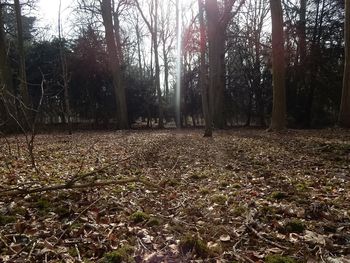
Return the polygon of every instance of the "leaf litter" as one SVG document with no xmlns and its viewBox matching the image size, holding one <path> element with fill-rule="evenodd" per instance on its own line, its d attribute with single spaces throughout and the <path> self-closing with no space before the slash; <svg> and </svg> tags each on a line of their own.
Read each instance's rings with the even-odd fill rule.
<svg viewBox="0 0 350 263">
<path fill-rule="evenodd" d="M 30 166 L 26 157 L 23 138 L 7 138 L 10 144 L 1 143 L 0 176 L 0 261 L 5 262 L 239 262 L 350 262 L 350 134 L 343 130 L 293 131 L 277 134 L 256 130 L 239 130 L 218 132 L 213 139 L 203 138 L 200 131 L 191 130 L 179 131 L 88 132 L 67 136 L 62 134 L 38 135 L 36 146 L 36 157 L 40 173 L 36 173 Z M 141 177 L 155 183 L 162 191 L 136 182 L 123 185 L 111 185 L 107 187 L 54 191 L 10 197 L 2 194 L 7 190 L 15 188 L 42 187 L 54 184 L 64 183 L 81 174 L 97 171 L 110 164 L 114 164 L 84 180 L 98 182 L 105 180 Z"/>
</svg>

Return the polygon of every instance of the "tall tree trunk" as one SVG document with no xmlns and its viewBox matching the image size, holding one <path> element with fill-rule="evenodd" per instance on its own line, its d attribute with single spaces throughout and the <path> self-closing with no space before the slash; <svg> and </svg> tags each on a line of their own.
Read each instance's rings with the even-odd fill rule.
<svg viewBox="0 0 350 263">
<path fill-rule="evenodd" d="M 3 5 L 0 1 L 0 77 L 1 85 L 3 85 L 5 89 L 5 90 L 9 92 L 14 93 L 13 86 L 12 77 L 12 73 L 9 66 L 8 61 L 7 55 L 6 50 L 7 52 L 7 47 L 4 29 L 4 24 L 2 14 L 3 14 L 2 9 Z M 0 91 L 3 88 L 3 87 L 0 87 Z"/>
<path fill-rule="evenodd" d="M 208 35 L 209 53 L 209 90 L 208 97 L 209 97 L 208 101 L 210 120 L 214 121 L 215 111 L 215 105 L 216 91 L 218 83 L 219 75 L 220 74 L 218 71 L 220 62 L 219 59 L 219 48 L 217 39 L 218 33 L 219 13 L 217 0 L 206 0 L 205 3 L 207 18 Z"/>
<path fill-rule="evenodd" d="M 64 90 L 65 114 L 67 119 L 68 131 L 69 135 L 73 134 L 72 133 L 71 117 L 71 113 L 69 99 L 69 89 L 68 82 L 69 82 L 68 78 L 67 63 L 64 48 L 62 41 L 61 32 L 62 34 L 61 21 L 61 0 L 59 2 L 59 4 L 58 23 L 59 43 L 61 66 L 62 74 L 63 86 Z"/>
<path fill-rule="evenodd" d="M 23 101 L 25 105 L 30 107 L 30 98 L 29 98 L 27 82 L 26 75 L 25 52 L 24 47 L 23 30 L 21 8 L 19 1 L 20 0 L 14 0 L 15 11 L 16 15 L 17 37 L 17 43 L 19 58 L 19 68 L 20 88 L 21 100 Z"/>
<path fill-rule="evenodd" d="M 159 62 L 158 41 L 158 0 L 155 0 L 155 7 L 154 28 L 154 32 L 153 41 L 155 60 L 155 70 L 156 78 L 155 82 L 157 91 L 158 104 L 159 108 L 159 117 L 158 128 L 162 129 L 163 127 L 164 129 L 163 112 L 163 108 L 162 93 L 160 83 L 160 66 Z"/>
<path fill-rule="evenodd" d="M 119 129 L 129 129 L 126 100 L 125 89 L 122 83 L 122 77 L 119 57 L 117 47 L 115 41 L 115 33 L 114 35 L 112 16 L 111 0 L 102 0 L 101 7 L 103 22 L 105 29 L 105 35 L 107 44 L 107 48 L 109 56 L 109 65 L 111 73 L 112 73 L 114 90 L 116 99 L 117 109 L 117 123 Z"/>
<path fill-rule="evenodd" d="M 271 130 L 281 130 L 285 129 L 286 125 L 286 102 L 285 79 L 285 67 L 284 48 L 283 25 L 283 13 L 281 4 L 281 0 L 270 0 L 270 4 L 272 21 L 272 58 L 273 80 L 273 105 L 271 122 L 270 127 Z"/>
<path fill-rule="evenodd" d="M 4 29 L 4 24 L 2 16 L 3 13 L 2 10 L 3 5 L 0 1 L 0 120 L 7 120 L 9 116 L 6 116 L 6 109 L 8 105 L 5 105 L 6 101 L 4 101 L 8 99 L 7 92 L 14 93 L 13 88 L 12 77 L 12 73 L 9 66 L 7 58 L 7 52 L 6 54 L 7 47 Z"/>
<path fill-rule="evenodd" d="M 137 39 L 137 43 L 138 59 L 138 64 L 141 78 L 143 75 L 142 59 L 141 52 L 141 40 L 140 31 L 138 23 L 138 20 L 137 23 L 135 27 L 136 35 Z"/>
<path fill-rule="evenodd" d="M 350 128 L 350 0 L 345 0 L 345 13 L 346 11 L 345 20 L 345 63 L 344 68 L 343 85 L 341 103 L 339 117 L 339 124 L 340 126 Z"/>
<path fill-rule="evenodd" d="M 206 80 L 207 79 L 206 58 L 206 36 L 204 18 L 204 8 L 202 0 L 198 0 L 199 15 L 200 29 L 200 68 L 199 85 L 202 95 L 202 106 L 205 123 L 204 137 L 212 137 L 212 122 L 211 115 L 209 112 L 209 107 L 208 88 Z"/>
</svg>

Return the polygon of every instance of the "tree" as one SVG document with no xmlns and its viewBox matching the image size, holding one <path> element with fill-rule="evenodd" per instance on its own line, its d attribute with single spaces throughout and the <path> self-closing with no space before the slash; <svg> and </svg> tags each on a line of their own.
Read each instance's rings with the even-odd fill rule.
<svg viewBox="0 0 350 263">
<path fill-rule="evenodd" d="M 61 13 L 61 0 L 59 1 L 58 22 L 58 31 L 60 56 L 60 60 L 62 73 L 62 78 L 63 84 L 62 84 L 64 92 L 64 102 L 66 119 L 68 127 L 68 132 L 70 136 L 72 134 L 71 119 L 71 114 L 69 98 L 69 82 L 68 77 L 67 62 L 64 48 L 63 47 L 62 38 L 62 34 Z"/>
<path fill-rule="evenodd" d="M 19 59 L 19 71 L 20 91 L 21 99 L 26 106 L 30 106 L 30 100 L 28 90 L 26 74 L 25 53 L 24 47 L 23 28 L 21 10 L 21 6 L 19 2 L 19 0 L 14 0 L 15 12 L 16 16 L 17 40 L 17 44 Z"/>
<path fill-rule="evenodd" d="M 281 0 L 270 0 L 270 5 L 272 21 L 272 60 L 273 82 L 273 105 L 271 122 L 270 126 L 270 130 L 281 130 L 285 129 L 286 125 L 286 103 L 285 80 L 285 63 L 284 50 L 283 13 L 282 9 Z"/>
<path fill-rule="evenodd" d="M 164 117 L 163 108 L 162 93 L 160 83 L 160 71 L 159 56 L 158 45 L 159 47 L 158 38 L 158 0 L 153 0 L 152 1 L 152 5 L 154 1 L 154 12 L 152 20 L 153 19 L 154 19 L 153 24 L 149 22 L 141 8 L 138 0 L 135 0 L 136 6 L 140 13 L 144 21 L 148 28 L 151 35 L 152 40 L 152 44 L 154 52 L 155 68 L 155 84 L 157 93 L 157 97 L 159 106 L 158 111 L 159 109 L 159 117 L 158 128 L 164 128 L 163 115 Z"/>
<path fill-rule="evenodd" d="M 338 121 L 340 126 L 350 128 L 350 0 L 345 0 L 345 30 L 344 28 L 345 36 L 345 54 L 343 84 L 340 111 L 339 115 L 339 119 Z"/>
<path fill-rule="evenodd" d="M 117 124 L 119 129 L 128 129 L 129 127 L 127 108 L 125 90 L 122 80 L 121 67 L 121 62 L 119 58 L 118 51 L 115 40 L 115 34 L 114 32 L 112 15 L 111 0 L 102 0 L 101 7 L 103 22 L 105 29 L 105 35 L 109 57 L 109 65 L 110 69 L 113 79 L 113 84 L 116 98 L 117 110 Z"/>
<path fill-rule="evenodd" d="M 199 82 L 199 86 L 201 91 L 202 101 L 202 105 L 203 113 L 205 121 L 205 128 L 204 137 L 212 137 L 212 122 L 211 115 L 209 112 L 209 105 L 208 88 L 206 79 L 207 79 L 206 53 L 206 33 L 204 19 L 204 6 L 202 0 L 198 0 L 199 17 L 200 29 L 200 63 Z"/>
<path fill-rule="evenodd" d="M 226 43 L 226 32 L 228 24 L 231 20 L 238 12 L 245 1 L 241 0 L 234 13 L 232 10 L 236 0 L 224 1 L 223 11 L 221 13 L 217 0 L 206 0 L 205 3 L 207 18 L 208 33 L 209 53 L 209 111 L 212 116 L 213 123 L 218 128 L 224 128 L 225 124 L 224 113 L 224 104 L 225 78 L 225 65 Z"/>
<path fill-rule="evenodd" d="M 4 28 L 3 13 L 3 2 L 2 4 L 0 0 L 0 82 L 3 87 L 1 87 L 0 90 L 3 88 L 8 91 L 12 93 L 13 93 L 12 80 L 12 74 L 10 69 L 6 52 L 7 48 L 6 39 Z"/>
</svg>

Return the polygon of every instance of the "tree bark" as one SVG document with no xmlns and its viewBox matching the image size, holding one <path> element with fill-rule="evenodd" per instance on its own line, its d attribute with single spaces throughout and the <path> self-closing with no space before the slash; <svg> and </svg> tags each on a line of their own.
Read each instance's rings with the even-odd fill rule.
<svg viewBox="0 0 350 263">
<path fill-rule="evenodd" d="M 202 0 L 198 0 L 199 15 L 200 31 L 200 67 L 199 86 L 202 93 L 202 104 L 203 114 L 205 122 L 205 126 L 204 137 L 212 137 L 212 122 L 211 115 L 209 112 L 209 107 L 208 88 L 206 80 L 207 79 L 206 56 L 206 36 L 204 20 L 204 8 Z"/>
<path fill-rule="evenodd" d="M 272 59 L 273 81 L 273 105 L 271 122 L 270 127 L 271 130 L 282 130 L 286 128 L 286 102 L 285 79 L 285 72 L 284 49 L 283 22 L 283 13 L 281 4 L 281 0 L 270 0 L 270 4 L 272 21 Z"/>
<path fill-rule="evenodd" d="M 218 29 L 219 21 L 219 13 L 217 0 L 206 0 L 205 3 L 207 18 L 208 35 L 209 53 L 209 97 L 208 101 L 210 120 L 214 122 L 215 111 L 214 106 L 215 108 L 215 102 L 217 86 L 219 82 L 219 78 L 220 74 L 219 69 L 220 64 L 219 57 L 219 50 L 217 38 L 219 34 L 216 33 L 220 30 Z"/>
<path fill-rule="evenodd" d="M 64 47 L 63 46 L 61 32 L 62 31 L 61 24 L 61 0 L 60 0 L 59 4 L 58 23 L 59 43 L 61 65 L 64 94 L 65 109 L 65 113 L 67 120 L 68 130 L 68 134 L 70 135 L 72 134 L 71 115 L 70 105 L 69 98 L 69 88 L 68 81 L 69 83 L 68 77 L 67 64 Z"/>
<path fill-rule="evenodd" d="M 13 93 L 14 93 L 13 86 L 12 77 L 12 73 L 9 67 L 6 50 L 7 52 L 7 47 L 4 29 L 4 24 L 2 14 L 2 9 L 3 5 L 0 1 L 0 80 L 3 87 L 0 87 L 0 90 L 4 87 L 6 91 Z"/>
<path fill-rule="evenodd" d="M 28 92 L 27 80 L 26 75 L 25 53 L 24 47 L 23 30 L 21 8 L 19 1 L 20 0 L 14 0 L 15 11 L 16 15 L 17 37 L 17 45 L 19 57 L 19 71 L 20 91 L 21 99 L 25 105 L 30 107 L 30 100 Z"/>
<path fill-rule="evenodd" d="M 339 117 L 339 125 L 342 127 L 350 128 L 350 0 L 345 0 L 345 30 L 344 28 L 345 34 L 345 61 L 344 68 L 343 85 L 341 103 Z"/>
<path fill-rule="evenodd" d="M 129 127 L 127 109 L 125 90 L 122 81 L 122 77 L 119 56 L 117 47 L 115 41 L 115 34 L 113 28 L 112 11 L 111 4 L 111 0 L 102 0 L 101 7 L 103 22 L 105 29 L 105 35 L 107 44 L 107 48 L 109 56 L 109 65 L 111 73 L 112 73 L 114 90 L 116 99 L 117 111 L 117 128 L 122 129 L 128 129 Z"/>
</svg>

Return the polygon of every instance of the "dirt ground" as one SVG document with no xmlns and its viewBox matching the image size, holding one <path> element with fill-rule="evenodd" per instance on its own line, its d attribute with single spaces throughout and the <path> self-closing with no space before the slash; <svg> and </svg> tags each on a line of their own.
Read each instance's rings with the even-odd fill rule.
<svg viewBox="0 0 350 263">
<path fill-rule="evenodd" d="M 62 133 L 36 136 L 35 155 L 38 172 L 30 166 L 23 137 L 10 137 L 0 140 L 0 262 L 271 262 L 350 262 L 350 132 L 336 129 L 307 131 L 289 131 L 282 133 L 268 133 L 262 130 L 237 129 L 215 133 L 213 138 L 203 138 L 201 130 L 182 130 L 111 132 L 82 132 L 69 136 Z M 55 185 L 76 186 L 83 184 L 96 185 L 89 188 L 73 189 L 10 195 L 13 191 L 35 189 Z M 136 182 L 125 183 L 124 179 L 135 179 Z M 102 186 L 105 181 L 113 183 Z"/>
</svg>

